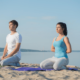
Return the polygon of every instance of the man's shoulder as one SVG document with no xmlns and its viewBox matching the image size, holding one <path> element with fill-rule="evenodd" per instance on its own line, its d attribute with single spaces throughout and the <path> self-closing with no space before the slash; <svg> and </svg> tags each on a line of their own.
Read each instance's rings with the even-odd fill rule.
<svg viewBox="0 0 80 80">
<path fill-rule="evenodd" d="M 17 31 L 16 35 L 20 35 L 20 36 L 22 35 L 18 32 Z"/>
<path fill-rule="evenodd" d="M 7 37 L 11 34 L 9 32 L 6 37 Z"/>
<path fill-rule="evenodd" d="M 18 31 L 15 36 L 17 36 L 22 37 L 20 33 Z"/>
</svg>

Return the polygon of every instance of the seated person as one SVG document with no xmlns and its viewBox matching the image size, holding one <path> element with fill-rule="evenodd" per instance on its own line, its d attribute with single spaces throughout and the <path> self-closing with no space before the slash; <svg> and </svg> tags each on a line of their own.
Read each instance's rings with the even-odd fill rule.
<svg viewBox="0 0 80 80">
<path fill-rule="evenodd" d="M 56 70 L 61 69 L 66 69 L 66 65 L 68 65 L 69 61 L 68 55 L 66 54 L 71 53 L 72 49 L 71 50 L 71 45 L 69 41 L 69 38 L 67 36 L 67 27 L 65 23 L 61 22 L 59 22 L 58 24 L 57 22 L 56 30 L 59 35 L 55 38 L 54 38 L 52 43 L 51 50 L 53 52 L 55 52 L 55 55 L 52 57 L 45 60 L 40 63 L 40 67 L 44 69 L 52 69 L 52 68 Z"/>
<path fill-rule="evenodd" d="M 13 20 L 9 22 L 9 28 L 11 32 L 11 33 L 7 35 L 6 40 L 6 45 L 4 49 L 3 56 L 0 57 L 0 62 L 1 66 L 9 66 L 7 65 L 16 66 L 20 66 L 19 62 L 21 58 L 21 53 L 20 48 L 22 40 L 22 37 L 16 30 L 18 26 L 18 22 L 15 20 Z"/>
</svg>

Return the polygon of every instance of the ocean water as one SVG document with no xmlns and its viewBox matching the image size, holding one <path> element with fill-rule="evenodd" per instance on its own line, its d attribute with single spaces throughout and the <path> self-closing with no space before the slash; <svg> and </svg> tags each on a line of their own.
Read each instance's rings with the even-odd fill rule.
<svg viewBox="0 0 80 80">
<path fill-rule="evenodd" d="M 39 64 L 44 60 L 48 58 L 52 58 L 50 57 L 54 56 L 54 52 L 22 52 L 21 54 L 21 58 L 20 62 L 23 63 L 28 63 L 37 64 L 35 63 Z M 69 60 L 69 64 L 67 65 L 74 65 L 80 67 L 80 52 L 73 52 L 68 54 Z M 2 54 L 4 53 L 0 52 L 0 56 L 2 56 Z"/>
</svg>

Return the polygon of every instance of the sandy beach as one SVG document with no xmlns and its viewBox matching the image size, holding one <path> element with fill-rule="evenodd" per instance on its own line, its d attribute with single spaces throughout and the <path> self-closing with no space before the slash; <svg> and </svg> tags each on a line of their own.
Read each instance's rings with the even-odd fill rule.
<svg viewBox="0 0 80 80">
<path fill-rule="evenodd" d="M 12 68 L 20 68 L 18 67 L 12 66 L 8 66 L 0 67 L 0 80 L 80 80 L 80 68 L 76 66 L 71 65 L 67 65 L 67 67 L 76 68 L 79 70 L 77 71 L 66 70 L 54 71 L 55 70 L 49 71 L 16 71 L 10 69 Z M 20 63 L 21 66 L 19 67 L 39 67 L 39 64 L 32 64 L 24 63 Z"/>
</svg>

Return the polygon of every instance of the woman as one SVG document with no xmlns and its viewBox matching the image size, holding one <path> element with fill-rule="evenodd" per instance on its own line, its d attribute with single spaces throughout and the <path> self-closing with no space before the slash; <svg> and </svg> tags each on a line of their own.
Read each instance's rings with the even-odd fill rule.
<svg viewBox="0 0 80 80">
<path fill-rule="evenodd" d="M 40 67 L 46 69 L 52 69 L 53 68 L 55 70 L 62 69 L 66 69 L 66 65 L 68 65 L 69 61 L 67 53 L 71 53 L 72 50 L 71 47 L 69 40 L 67 36 L 67 28 L 65 23 L 61 22 L 59 22 L 58 24 L 57 22 L 56 31 L 59 35 L 58 37 L 54 38 L 52 43 L 51 50 L 53 52 L 55 52 L 55 56 L 54 56 L 51 58 L 49 58 L 45 60 L 40 63 Z"/>
</svg>

